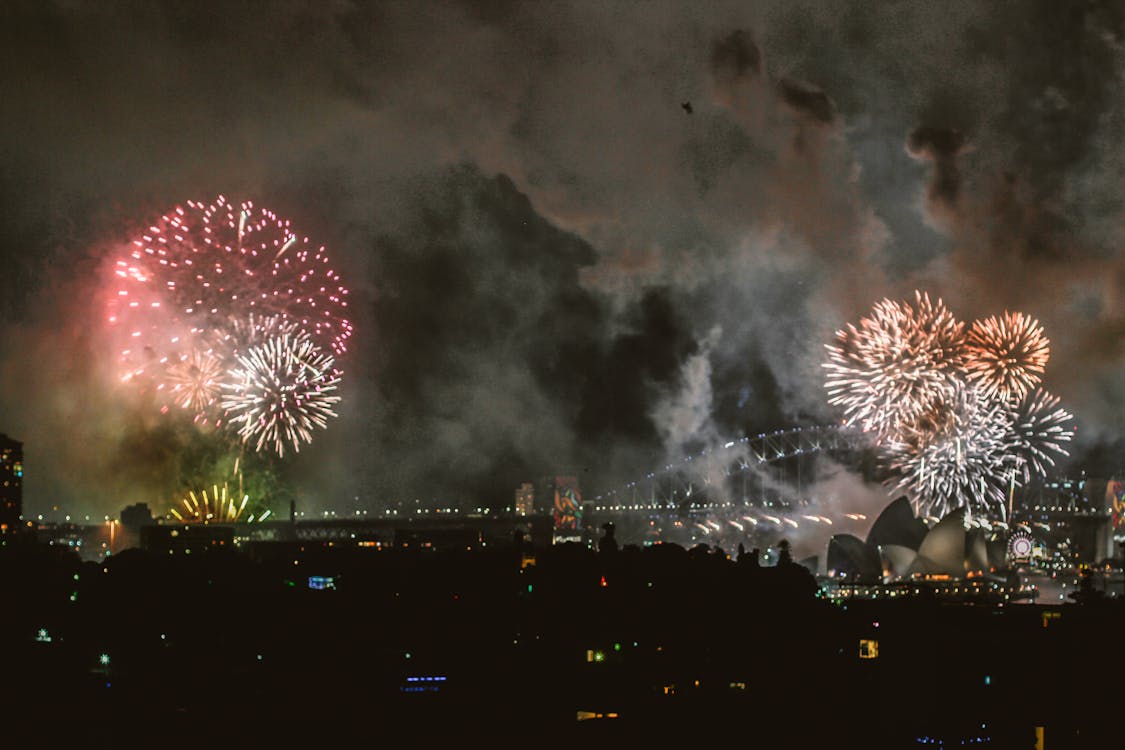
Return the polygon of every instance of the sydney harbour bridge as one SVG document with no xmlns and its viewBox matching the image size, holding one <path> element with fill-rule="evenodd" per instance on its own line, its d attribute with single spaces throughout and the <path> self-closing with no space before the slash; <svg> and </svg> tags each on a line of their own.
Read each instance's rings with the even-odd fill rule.
<svg viewBox="0 0 1125 750">
<path fill-rule="evenodd" d="M 621 540 L 627 543 L 670 541 L 686 545 L 699 544 L 733 547 L 739 544 L 767 547 L 782 537 L 820 536 L 866 528 L 869 514 L 876 513 L 886 501 L 873 474 L 875 464 L 870 444 L 860 431 L 840 426 L 812 426 L 773 431 L 729 441 L 684 457 L 618 487 L 586 499 L 588 526 L 597 527 L 605 523 L 613 523 Z"/>
<path fill-rule="evenodd" d="M 814 426 L 763 433 L 753 437 L 747 436 L 685 457 L 624 485 L 594 497 L 596 510 L 642 510 L 646 508 L 702 507 L 733 504 L 749 506 L 778 507 L 797 505 L 808 499 L 805 494 L 817 481 L 817 459 L 828 458 L 841 465 L 857 470 L 870 469 L 869 444 L 861 433 L 853 429 L 837 426 Z"/>
<path fill-rule="evenodd" d="M 859 487 L 872 463 L 870 449 L 860 432 L 837 426 L 815 426 L 780 430 L 728 441 L 686 456 L 600 494 L 585 492 L 581 499 L 581 537 L 593 543 L 606 523 L 613 523 L 622 543 L 674 542 L 687 545 L 703 542 L 710 544 L 772 544 L 779 532 L 794 536 L 799 529 L 821 526 L 843 530 L 865 523 L 865 512 L 850 512 L 848 503 L 841 503 L 829 478 L 846 474 Z M 242 531 L 248 539 L 290 538 L 313 542 L 354 542 L 366 539 L 389 545 L 393 535 L 407 537 L 410 529 L 429 530 L 479 528 L 482 539 L 510 534 L 512 523 L 539 524 L 539 535 L 552 524 L 553 493 L 540 488 L 531 511 L 522 513 L 514 507 L 462 509 L 401 509 L 351 515 L 331 513 L 320 519 L 299 514 L 287 523 L 280 519 L 262 524 L 250 524 Z"/>
</svg>

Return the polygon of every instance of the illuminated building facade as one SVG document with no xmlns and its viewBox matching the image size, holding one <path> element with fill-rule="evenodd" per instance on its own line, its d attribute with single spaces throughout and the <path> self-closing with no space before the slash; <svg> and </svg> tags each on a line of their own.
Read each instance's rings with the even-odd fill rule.
<svg viewBox="0 0 1125 750">
<path fill-rule="evenodd" d="M 18 526 L 22 510 L 22 493 L 23 459 L 22 444 L 0 433 L 0 533 L 13 531 Z"/>
<path fill-rule="evenodd" d="M 526 516 L 534 512 L 535 491 L 532 483 L 525 482 L 520 485 L 515 494 L 515 509 L 517 514 Z"/>
<path fill-rule="evenodd" d="M 554 476 L 546 480 L 544 490 L 541 494 L 550 504 L 549 510 L 553 523 L 553 536 L 556 543 L 566 541 L 581 541 L 584 528 L 582 496 L 577 477 L 572 476 Z"/>
</svg>

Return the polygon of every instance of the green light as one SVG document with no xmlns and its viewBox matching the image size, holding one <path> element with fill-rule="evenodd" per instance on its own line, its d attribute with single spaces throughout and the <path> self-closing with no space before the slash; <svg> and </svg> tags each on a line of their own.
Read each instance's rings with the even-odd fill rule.
<svg viewBox="0 0 1125 750">
<path fill-rule="evenodd" d="M 594 656 L 594 662 L 600 662 L 604 661 L 604 653 L 601 651 L 595 651 Z"/>
<path fill-rule="evenodd" d="M 103 653 L 99 655 L 99 664 L 104 665 L 110 665 L 110 657 L 107 653 Z"/>
<path fill-rule="evenodd" d="M 532 584 L 528 584 L 527 587 L 527 591 L 528 593 L 532 593 L 533 589 L 533 585 Z"/>
<path fill-rule="evenodd" d="M 621 643 L 619 642 L 615 642 L 614 645 L 614 650 L 617 651 L 621 651 Z"/>
</svg>

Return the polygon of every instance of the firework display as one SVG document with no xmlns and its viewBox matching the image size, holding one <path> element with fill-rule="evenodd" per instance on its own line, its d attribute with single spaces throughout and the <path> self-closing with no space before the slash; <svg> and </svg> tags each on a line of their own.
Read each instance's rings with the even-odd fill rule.
<svg viewBox="0 0 1125 750">
<path fill-rule="evenodd" d="M 181 360 L 176 362 L 168 368 L 167 379 L 173 402 L 181 408 L 192 412 L 197 420 L 205 420 L 220 396 L 219 384 L 226 375 L 222 360 L 209 351 L 194 349 Z"/>
<path fill-rule="evenodd" d="M 211 349 L 226 359 L 234 358 L 255 346 L 263 343 L 275 337 L 287 334 L 294 334 L 302 330 L 298 324 L 279 315 L 264 316 L 251 314 L 244 319 L 231 318 L 226 326 L 212 330 L 210 340 Z"/>
<path fill-rule="evenodd" d="M 212 485 L 210 497 L 206 488 L 198 493 L 189 491 L 187 496 L 182 499 L 182 508 L 172 508 L 169 513 L 183 523 L 226 523 L 263 521 L 271 514 L 270 510 L 246 513 L 250 495 L 242 494 L 240 498 L 230 491 L 228 484 L 224 482 L 221 488 L 217 485 Z"/>
<path fill-rule="evenodd" d="M 843 407 L 849 424 L 860 425 L 866 430 L 895 431 L 901 424 L 914 420 L 951 380 L 952 374 L 962 366 L 963 324 L 958 322 L 939 300 L 933 304 L 927 295 L 916 293 L 916 305 L 888 300 L 878 302 L 870 316 L 836 334 L 837 344 L 828 346 L 828 376 L 826 384 L 830 403 Z"/>
<path fill-rule="evenodd" d="M 311 441 L 313 428 L 324 428 L 338 397 L 332 394 L 341 379 L 335 359 L 345 353 L 353 328 L 346 316 L 348 293 L 322 247 L 315 247 L 294 232 L 289 222 L 248 202 L 237 205 L 221 196 L 211 204 L 189 201 L 146 229 L 114 264 L 115 288 L 108 305 L 108 321 L 117 342 L 123 381 L 136 383 L 159 400 L 162 411 L 187 410 L 198 423 L 231 427 L 258 451 L 270 449 L 283 456 L 286 446 Z"/>
<path fill-rule="evenodd" d="M 1017 459 L 1023 482 L 1029 481 L 1033 473 L 1042 477 L 1055 462 L 1053 456 L 1067 453 L 1061 444 L 1070 440 L 1074 431 L 1066 426 L 1072 416 L 1059 406 L 1058 398 L 1040 389 L 1022 399 L 1013 414 L 1013 435 L 1020 452 Z"/>
<path fill-rule="evenodd" d="M 826 346 L 825 382 L 830 404 L 843 408 L 845 424 L 862 428 L 872 438 L 892 476 L 889 484 L 910 496 L 920 514 L 938 517 L 962 505 L 971 512 L 1002 513 L 1005 489 L 1043 475 L 1074 434 L 1070 414 L 1058 406 L 1060 400 L 1038 387 L 1049 357 L 1049 344 L 1038 321 L 1021 313 L 1010 312 L 966 325 L 957 321 L 940 300 L 933 303 L 927 295 L 915 291 L 914 303 L 885 299 L 877 303 L 868 317 L 837 332 L 834 343 Z"/>
<path fill-rule="evenodd" d="M 293 232 L 289 222 L 246 201 L 238 208 L 221 196 L 209 206 L 192 200 L 165 216 L 136 239 L 127 257 L 116 260 L 115 273 L 119 281 L 116 298 L 111 301 L 110 322 L 122 327 L 134 342 L 125 355 L 139 361 L 141 352 L 151 352 L 157 362 L 196 343 L 196 339 L 216 328 L 226 328 L 230 317 L 244 318 L 251 314 L 280 316 L 297 324 L 319 344 L 330 348 L 338 355 L 344 353 L 353 329 L 346 316 L 348 292 L 331 266 L 324 248 L 314 248 Z"/>
<path fill-rule="evenodd" d="M 288 444 L 297 452 L 302 441 L 311 443 L 313 427 L 325 428 L 328 418 L 336 416 L 332 408 L 341 399 L 334 394 L 340 379 L 334 367 L 334 357 L 318 348 L 304 332 L 296 335 L 286 333 L 276 336 L 236 357 L 239 366 L 231 371 L 231 382 L 222 384 L 225 394 L 221 405 L 228 413 L 228 424 L 235 428 L 246 442 L 254 440 L 255 451 L 269 445 L 282 457 Z"/>
<path fill-rule="evenodd" d="M 894 489 L 925 499 L 926 514 L 941 517 L 960 504 L 958 498 L 972 498 L 975 505 L 981 508 L 1002 503 L 1005 496 L 1007 474 L 1004 467 L 1014 445 L 1010 411 L 1006 404 L 988 399 L 977 389 L 955 381 L 942 391 L 915 422 L 903 428 L 899 436 L 883 445 L 888 464 L 895 474 Z"/>
<path fill-rule="evenodd" d="M 1042 327 L 1037 320 L 1023 314 L 1006 312 L 1003 316 L 975 321 L 969 329 L 966 344 L 966 376 L 991 396 L 1022 398 L 1039 382 L 1049 358 L 1049 340 L 1044 337 Z"/>
</svg>

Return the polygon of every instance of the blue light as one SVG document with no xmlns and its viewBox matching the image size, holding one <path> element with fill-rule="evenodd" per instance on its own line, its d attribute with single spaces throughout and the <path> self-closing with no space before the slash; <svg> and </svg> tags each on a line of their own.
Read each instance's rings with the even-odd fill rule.
<svg viewBox="0 0 1125 750">
<path fill-rule="evenodd" d="M 312 590 L 333 590 L 336 589 L 335 578 L 330 576 L 310 576 L 308 579 L 308 588 Z"/>
</svg>

